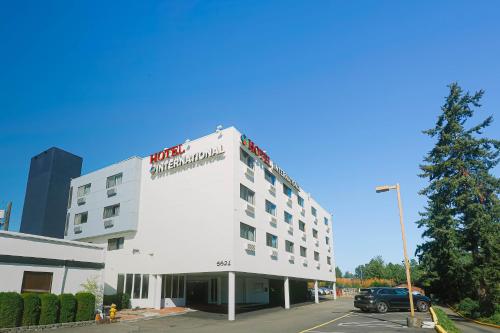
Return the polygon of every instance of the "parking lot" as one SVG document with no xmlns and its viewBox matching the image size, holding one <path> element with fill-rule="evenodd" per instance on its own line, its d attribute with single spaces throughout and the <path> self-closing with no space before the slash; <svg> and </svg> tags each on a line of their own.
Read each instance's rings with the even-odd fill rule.
<svg viewBox="0 0 500 333">
<path fill-rule="evenodd" d="M 128 322 L 122 322 L 109 325 L 70 328 L 54 330 L 58 333 L 89 333 L 94 332 L 105 333 L 118 332 L 125 333 L 168 332 L 176 333 L 189 332 L 210 333 L 208 332 L 231 333 L 235 332 L 242 333 L 270 333 L 274 332 L 285 333 L 333 333 L 366 332 L 433 332 L 428 329 L 408 329 L 405 325 L 408 312 L 392 312 L 385 314 L 363 313 L 353 309 L 353 298 L 342 298 L 334 301 L 323 298 L 321 304 L 306 303 L 295 306 L 289 310 L 285 310 L 279 307 L 254 311 L 237 315 L 234 322 L 227 321 L 227 315 L 197 311 L 178 316 L 158 318 Z M 425 320 L 430 320 L 430 315 L 418 313 Z"/>
<path fill-rule="evenodd" d="M 384 314 L 376 313 L 365 313 L 358 310 L 353 310 L 343 315 L 338 317 L 324 323 L 319 324 L 309 329 L 301 331 L 301 333 L 325 333 L 370 332 L 430 332 L 429 329 L 409 329 L 406 325 L 406 319 L 409 313 L 400 311 L 394 312 L 389 312 Z M 424 321 L 430 322 L 432 317 L 427 313 L 416 313 L 416 315 Z"/>
</svg>

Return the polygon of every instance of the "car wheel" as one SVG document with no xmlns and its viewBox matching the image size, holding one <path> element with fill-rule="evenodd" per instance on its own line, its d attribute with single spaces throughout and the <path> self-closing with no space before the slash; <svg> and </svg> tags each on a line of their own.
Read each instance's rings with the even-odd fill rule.
<svg viewBox="0 0 500 333">
<path fill-rule="evenodd" d="M 362 308 L 361 311 L 364 312 L 369 312 L 371 311 L 367 308 Z"/>
<path fill-rule="evenodd" d="M 423 301 L 419 301 L 418 303 L 417 301 L 417 307 L 418 311 L 423 312 L 427 312 L 429 308 L 429 306 L 427 302 Z"/>
<path fill-rule="evenodd" d="M 382 301 L 377 303 L 377 311 L 380 313 L 386 313 L 388 311 L 388 307 L 387 303 L 386 303 Z"/>
</svg>

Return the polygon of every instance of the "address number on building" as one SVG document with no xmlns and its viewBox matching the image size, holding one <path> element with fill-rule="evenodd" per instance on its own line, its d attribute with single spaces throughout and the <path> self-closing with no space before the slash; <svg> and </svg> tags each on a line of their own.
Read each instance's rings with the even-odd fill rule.
<svg viewBox="0 0 500 333">
<path fill-rule="evenodd" d="M 231 261 L 229 260 L 219 260 L 221 261 L 217 261 L 216 265 L 219 266 L 231 266 Z"/>
</svg>

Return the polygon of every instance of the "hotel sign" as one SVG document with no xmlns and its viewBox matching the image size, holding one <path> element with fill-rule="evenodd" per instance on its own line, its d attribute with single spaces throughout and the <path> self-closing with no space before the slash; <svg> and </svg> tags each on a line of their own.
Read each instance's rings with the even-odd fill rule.
<svg viewBox="0 0 500 333">
<path fill-rule="evenodd" d="M 297 182 L 290 178 L 287 173 L 283 170 L 276 164 L 272 162 L 266 152 L 257 146 L 253 141 L 246 137 L 243 133 L 241 136 L 241 143 L 246 147 L 254 154 L 261 159 L 264 163 L 270 167 L 275 171 L 284 179 L 290 184 L 297 190 L 300 190 L 300 187 Z"/>
<path fill-rule="evenodd" d="M 244 146 L 245 146 L 253 153 L 258 157 L 266 164 L 269 166 L 271 166 L 270 158 L 269 157 L 265 151 L 264 151 L 260 148 L 252 141 L 245 136 L 246 135 L 241 135 L 241 141 Z"/>
<path fill-rule="evenodd" d="M 295 180 L 291 179 L 285 171 L 280 168 L 277 164 L 273 163 L 273 169 L 284 179 L 293 186 L 296 190 L 300 190 L 300 186 L 299 185 Z"/>
<path fill-rule="evenodd" d="M 151 175 L 157 175 L 176 168 L 198 162 L 201 162 L 210 158 L 221 155 L 225 153 L 224 149 L 222 145 L 218 146 L 199 152 L 191 154 L 184 154 L 185 151 L 181 144 L 151 155 L 150 156 L 150 165 L 151 163 L 150 171 Z"/>
</svg>

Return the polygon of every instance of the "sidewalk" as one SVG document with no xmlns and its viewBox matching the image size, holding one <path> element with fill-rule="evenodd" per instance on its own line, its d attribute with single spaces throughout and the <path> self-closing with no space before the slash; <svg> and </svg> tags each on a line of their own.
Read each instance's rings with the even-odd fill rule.
<svg viewBox="0 0 500 333">
<path fill-rule="evenodd" d="M 493 327 L 484 326 L 473 322 L 468 321 L 458 315 L 448 308 L 444 307 L 436 306 L 443 310 L 454 323 L 459 330 L 464 333 L 499 333 L 500 330 Z"/>
</svg>

